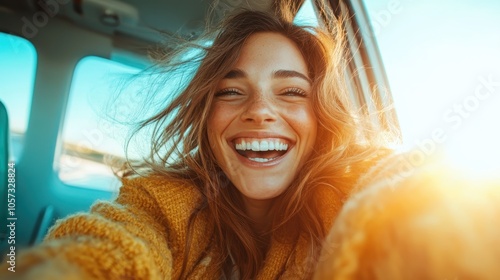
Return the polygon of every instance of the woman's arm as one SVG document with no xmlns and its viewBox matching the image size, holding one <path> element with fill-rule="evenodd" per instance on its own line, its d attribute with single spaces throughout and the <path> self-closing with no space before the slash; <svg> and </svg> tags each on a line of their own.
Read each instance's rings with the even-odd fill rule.
<svg viewBox="0 0 500 280">
<path fill-rule="evenodd" d="M 157 200 L 139 182 L 142 180 L 126 180 L 115 202 L 98 202 L 92 206 L 90 213 L 82 213 L 73 215 L 57 222 L 41 245 L 26 250 L 19 255 L 15 273 L 8 271 L 5 266 L 0 270 L 4 279 L 54 279 L 157 279 L 170 278 L 172 267 L 172 255 L 169 249 L 166 228 L 162 220 L 163 216 Z"/>
</svg>

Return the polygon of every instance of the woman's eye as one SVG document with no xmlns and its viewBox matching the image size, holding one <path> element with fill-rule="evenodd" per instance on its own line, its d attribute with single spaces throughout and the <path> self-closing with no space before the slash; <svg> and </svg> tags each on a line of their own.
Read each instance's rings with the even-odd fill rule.
<svg viewBox="0 0 500 280">
<path fill-rule="evenodd" d="M 299 88 L 289 88 L 285 90 L 281 93 L 281 95 L 288 96 L 297 96 L 306 97 L 307 95 L 306 91 L 303 90 Z"/>
<path fill-rule="evenodd" d="M 225 89 L 218 91 L 215 95 L 215 97 L 229 96 L 233 96 L 242 95 L 242 94 L 239 90 L 231 88 L 227 88 L 229 89 Z"/>
</svg>

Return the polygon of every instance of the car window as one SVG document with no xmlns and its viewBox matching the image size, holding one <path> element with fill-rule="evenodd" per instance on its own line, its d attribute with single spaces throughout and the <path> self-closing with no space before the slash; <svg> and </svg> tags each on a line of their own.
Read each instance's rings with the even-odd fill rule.
<svg viewBox="0 0 500 280">
<path fill-rule="evenodd" d="M 131 117 L 138 108 L 134 107 L 137 103 L 133 85 L 127 83 L 132 76 L 141 70 L 114 61 L 102 58 L 90 56 L 83 59 L 77 64 L 72 81 L 61 137 L 61 152 L 56 165 L 60 179 L 65 183 L 72 186 L 106 190 L 115 190 L 119 183 L 110 166 L 125 159 L 125 140 L 127 139 Z"/>
<path fill-rule="evenodd" d="M 378 44 L 393 96 L 396 109 L 406 147 L 415 146 L 423 159 L 433 154 L 441 147 L 453 158 L 472 168 L 486 169 L 499 167 L 497 160 L 500 156 L 500 132 L 499 128 L 500 114 L 500 57 L 498 53 L 500 46 L 500 2 L 493 0 L 471 1 L 454 1 L 366 0 L 364 4 L 370 19 L 372 30 Z"/>
<path fill-rule="evenodd" d="M 6 107 L 9 117 L 9 123 L 11 143 L 11 157 L 14 161 L 19 157 L 22 150 L 22 140 L 27 127 L 31 104 L 37 60 L 37 55 L 34 46 L 28 41 L 20 37 L 0 32 L 0 99 Z"/>
</svg>

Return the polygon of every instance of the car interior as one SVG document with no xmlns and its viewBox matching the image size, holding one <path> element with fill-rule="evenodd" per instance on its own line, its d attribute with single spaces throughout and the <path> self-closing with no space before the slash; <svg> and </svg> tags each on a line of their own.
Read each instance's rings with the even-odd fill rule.
<svg viewBox="0 0 500 280">
<path fill-rule="evenodd" d="M 207 26 L 205 20 L 209 14 L 218 19 L 238 8 L 272 11 L 278 7 L 281 0 L 244 1 L 240 0 L 198 1 L 148 0 L 0 0 L 0 52 L 8 49 L 14 65 L 25 67 L 21 74 L 25 79 L 22 83 L 23 91 L 5 86 L 8 69 L 0 70 L 0 124 L 0 191 L 5 198 L 8 192 L 6 165 L 15 162 L 15 192 L 16 244 L 18 248 L 33 246 L 41 241 L 54 221 L 76 212 L 85 211 L 97 200 L 107 200 L 116 196 L 120 183 L 107 165 L 114 159 L 123 159 L 123 143 L 125 136 L 119 127 L 114 127 L 105 121 L 99 106 L 106 104 L 107 108 L 127 120 L 127 115 L 121 114 L 133 108 L 133 99 L 112 99 L 112 77 L 106 82 L 97 81 L 98 73 L 119 73 L 123 75 L 133 75 L 152 65 L 148 51 L 163 44 L 167 34 L 180 36 L 188 40 L 196 39 Z M 376 27 L 365 2 L 370 1 L 352 0 L 341 1 L 329 0 L 323 8 L 330 9 L 335 16 L 347 19 L 344 23 L 348 41 L 348 67 L 346 75 L 353 102 L 368 114 L 383 111 L 373 116 L 373 125 L 387 129 L 399 129 L 400 125 L 393 103 L 393 97 L 377 40 L 376 32 L 383 22 Z M 303 18 L 313 20 L 317 24 L 324 24 L 327 14 L 320 12 L 319 0 L 293 1 L 297 20 Z M 1 252 L 7 251 L 8 227 L 0 228 Z M 7 200 L 2 198 L 0 220 L 8 220 Z"/>
<path fill-rule="evenodd" d="M 110 186 L 120 186 L 110 170 L 92 172 L 93 164 L 102 169 L 106 153 L 100 146 L 102 135 L 99 129 L 87 131 L 84 144 L 72 143 L 63 139 L 65 118 L 73 111 L 71 94 L 79 66 L 90 56 L 96 61 L 105 59 L 137 71 L 144 69 L 151 63 L 148 59 L 148 48 L 161 43 L 166 34 L 176 34 L 188 39 L 197 37 L 203 29 L 207 12 L 219 17 L 232 10 L 241 8 L 271 11 L 279 1 L 266 0 L 254 1 L 156 1 L 113 0 L 64 1 L 1 0 L 0 5 L 0 30 L 7 36 L 15 36 L 31 45 L 36 52 L 36 59 L 29 114 L 25 131 L 8 131 L 6 110 L 2 105 L 2 151 L 1 155 L 3 167 L 10 160 L 15 159 L 16 185 L 17 244 L 21 247 L 31 246 L 41 241 L 50 226 L 57 219 L 79 211 L 86 211 L 92 203 L 99 199 L 110 199 L 117 191 Z M 351 64 L 349 69 L 365 69 L 351 76 L 350 83 L 353 97 L 360 106 L 368 104 L 367 108 L 382 106 L 391 102 L 387 94 L 379 99 L 371 95 L 380 93 L 369 90 L 376 84 L 384 88 L 388 88 L 375 43 L 371 37 L 361 38 L 369 32 L 358 32 L 361 27 L 367 28 L 365 11 L 359 1 L 349 1 L 342 5 L 337 1 L 329 1 L 328 9 L 355 16 L 349 26 Z M 397 122 L 393 112 L 387 112 L 378 122 L 382 123 Z M 87 175 L 64 175 L 63 169 L 72 164 L 72 174 L 82 172 Z M 316 19 L 321 17 L 311 3 L 306 1 Z M 77 112 L 76 120 L 88 118 L 85 112 Z M 298 11 L 305 1 L 294 1 Z M 64 157 L 73 157 L 72 163 L 64 163 Z M 8 245 L 3 238 L 2 247 L 4 251 Z M 18 92 L 8 92 L 8 96 L 17 96 Z M 6 194 L 7 186 L 2 184 L 2 192 Z M 2 229 L 5 238 L 8 230 Z M 380 105 L 371 101 L 380 100 Z"/>
</svg>

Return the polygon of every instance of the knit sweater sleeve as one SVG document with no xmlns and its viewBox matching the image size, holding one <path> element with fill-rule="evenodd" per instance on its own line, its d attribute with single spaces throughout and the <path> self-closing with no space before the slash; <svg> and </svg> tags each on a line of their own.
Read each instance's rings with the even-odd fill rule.
<svg viewBox="0 0 500 280">
<path fill-rule="evenodd" d="M 90 213 L 82 213 L 76 214 L 59 221 L 52 227 L 43 243 L 20 254 L 16 266 L 16 276 L 20 279 L 171 279 L 173 258 L 168 243 L 168 222 L 162 212 L 162 207 L 155 195 L 151 193 L 150 189 L 155 187 L 151 180 L 140 180 L 134 179 L 125 181 L 116 200 L 112 202 L 97 202 L 91 208 Z M 149 188 L 143 186 L 146 181 Z M 155 186 L 159 188 L 166 186 Z"/>
</svg>

